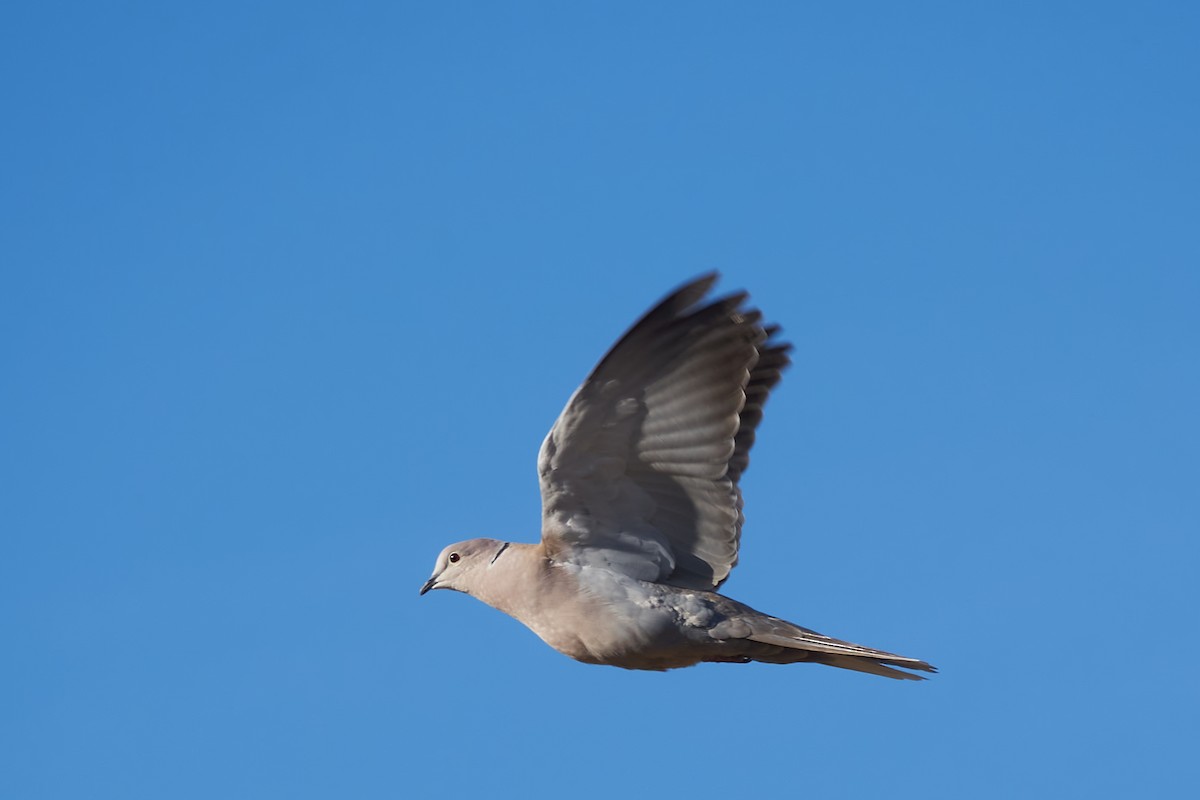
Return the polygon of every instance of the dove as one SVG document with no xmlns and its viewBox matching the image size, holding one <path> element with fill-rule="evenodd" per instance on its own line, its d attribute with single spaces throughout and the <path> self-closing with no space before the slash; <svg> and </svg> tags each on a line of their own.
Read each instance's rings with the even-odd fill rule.
<svg viewBox="0 0 1200 800">
<path fill-rule="evenodd" d="M 540 543 L 533 544 L 478 537 L 444 547 L 419 594 L 442 588 L 466 593 L 523 623 L 553 649 L 581 662 L 637 670 L 663 671 L 708 662 L 816 663 L 897 679 L 924 680 L 912 671 L 937 672 L 928 662 L 840 640 L 761 612 L 717 592 L 736 564 L 744 518 L 740 484 L 768 396 L 788 365 L 791 345 L 778 340 L 779 326 L 765 324 L 745 292 L 705 300 L 718 277 L 715 271 L 685 284 L 652 308 L 619 339 L 572 395 L 542 444 L 537 463 L 543 505 Z"/>
</svg>

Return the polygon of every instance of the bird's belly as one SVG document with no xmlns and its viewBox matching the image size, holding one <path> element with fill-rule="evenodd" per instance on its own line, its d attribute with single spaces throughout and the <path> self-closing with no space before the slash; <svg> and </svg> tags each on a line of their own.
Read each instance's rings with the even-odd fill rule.
<svg viewBox="0 0 1200 800">
<path fill-rule="evenodd" d="M 574 606 L 573 613 L 563 614 L 561 607 L 539 619 L 527 620 L 526 624 L 550 646 L 562 653 L 581 662 L 644 670 L 664 670 L 693 665 L 706 659 L 706 608 L 680 608 L 674 597 L 661 591 L 661 587 L 612 573 L 587 575 L 585 570 L 581 582 L 589 590 L 566 601 Z"/>
<path fill-rule="evenodd" d="M 693 665 L 702 659 L 697 647 L 680 635 L 669 619 L 642 618 L 633 620 L 626 616 L 597 614 L 591 617 L 586 625 L 570 631 L 556 630 L 534 630 L 546 643 L 563 654 L 585 663 L 616 666 L 629 669 L 662 670 Z"/>
</svg>

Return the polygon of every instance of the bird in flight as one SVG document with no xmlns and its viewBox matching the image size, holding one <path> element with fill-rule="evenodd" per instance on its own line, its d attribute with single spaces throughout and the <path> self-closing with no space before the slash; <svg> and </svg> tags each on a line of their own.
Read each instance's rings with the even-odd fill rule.
<svg viewBox="0 0 1200 800">
<path fill-rule="evenodd" d="M 910 670 L 936 672 L 927 662 L 839 640 L 755 610 L 717 592 L 737 562 L 744 507 L 739 486 L 767 397 L 789 362 L 790 345 L 777 339 L 778 326 L 764 325 L 760 311 L 746 307 L 746 292 L 705 300 L 718 275 L 713 272 L 684 285 L 651 309 L 612 347 L 569 400 L 541 446 L 537 464 L 543 505 L 541 542 L 531 544 L 476 538 L 446 546 L 421 591 L 448 589 L 464 592 L 519 620 L 557 651 L 583 662 L 643 670 L 666 670 L 707 662 L 818 663 L 898 679 L 923 680 Z"/>
</svg>

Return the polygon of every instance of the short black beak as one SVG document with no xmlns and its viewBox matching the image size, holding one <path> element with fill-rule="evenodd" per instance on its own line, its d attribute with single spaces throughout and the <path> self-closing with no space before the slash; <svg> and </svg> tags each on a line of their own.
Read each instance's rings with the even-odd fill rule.
<svg viewBox="0 0 1200 800">
<path fill-rule="evenodd" d="M 418 595 L 423 595 L 435 586 L 436 581 L 436 577 L 431 577 L 421 588 Z"/>
</svg>

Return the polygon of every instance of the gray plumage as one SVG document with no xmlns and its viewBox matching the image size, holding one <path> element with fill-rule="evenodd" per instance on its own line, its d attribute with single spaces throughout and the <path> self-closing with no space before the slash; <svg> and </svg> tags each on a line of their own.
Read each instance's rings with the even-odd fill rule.
<svg viewBox="0 0 1200 800">
<path fill-rule="evenodd" d="M 681 287 L 644 315 L 609 351 L 571 398 L 544 441 L 537 462 L 543 502 L 542 539 L 537 545 L 475 538 L 445 547 L 421 592 L 441 588 L 463 591 L 521 621 L 557 650 L 582 662 L 661 671 L 705 662 L 821 663 L 893 678 L 922 679 L 895 667 L 935 672 L 929 663 L 835 639 L 759 612 L 716 592 L 737 562 L 743 515 L 739 479 L 745 470 L 766 399 L 787 365 L 790 345 L 777 341 L 778 327 L 762 325 L 760 311 L 746 308 L 745 292 L 702 303 L 717 276 L 714 272 Z"/>
</svg>

